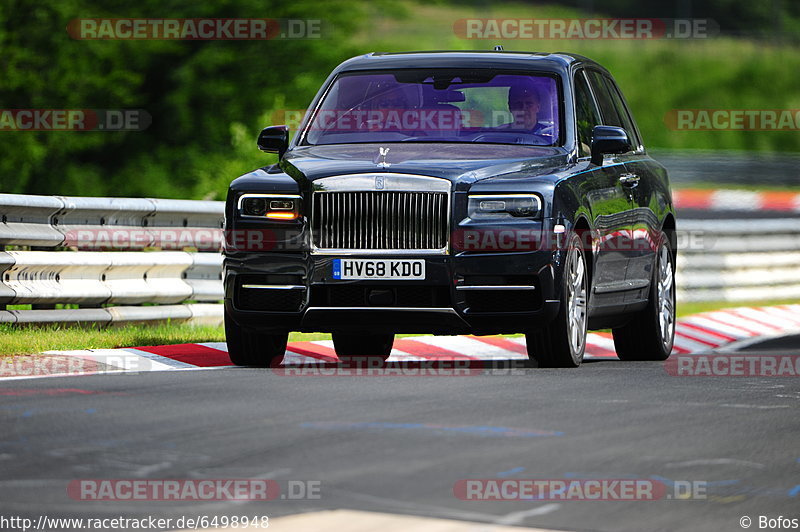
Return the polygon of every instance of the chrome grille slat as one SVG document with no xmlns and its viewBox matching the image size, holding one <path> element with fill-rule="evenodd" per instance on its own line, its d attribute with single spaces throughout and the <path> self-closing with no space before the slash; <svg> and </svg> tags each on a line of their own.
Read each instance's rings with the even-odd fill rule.
<svg viewBox="0 0 800 532">
<path fill-rule="evenodd" d="M 312 231 L 315 248 L 321 250 L 424 250 L 441 252 L 447 248 L 448 227 L 447 192 L 379 191 L 314 191 Z"/>
<path fill-rule="evenodd" d="M 405 213 L 412 214 L 408 216 L 404 216 L 406 224 L 405 230 L 406 234 L 406 249 L 412 248 L 412 241 L 413 233 L 412 235 L 413 219 L 412 194 L 406 192 L 405 203 L 404 201 L 405 209 Z"/>
<path fill-rule="evenodd" d="M 430 222 L 432 215 L 431 209 L 432 199 L 430 196 L 425 196 L 424 200 L 425 206 L 424 210 L 425 214 L 425 245 L 426 247 L 430 245 L 431 239 L 430 230 L 431 232 L 431 226 Z"/>
<path fill-rule="evenodd" d="M 347 233 L 347 248 L 355 248 L 356 226 L 356 222 L 353 215 L 355 208 L 356 199 L 355 195 L 352 194 L 347 196 L 348 198 L 348 209 L 346 215 L 349 222 L 349 225 Z"/>
</svg>

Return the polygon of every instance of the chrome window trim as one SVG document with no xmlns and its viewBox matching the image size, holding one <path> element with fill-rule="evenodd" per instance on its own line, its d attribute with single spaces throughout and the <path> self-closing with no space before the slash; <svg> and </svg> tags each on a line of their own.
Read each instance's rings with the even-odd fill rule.
<svg viewBox="0 0 800 532">
<path fill-rule="evenodd" d="M 247 289 L 255 289 L 278 290 L 304 290 L 307 288 L 302 285 L 270 285 L 248 284 L 243 284 L 240 288 Z"/>
<path fill-rule="evenodd" d="M 356 311 L 388 311 L 411 312 L 421 312 L 458 315 L 458 314 L 453 308 L 447 307 L 364 307 L 330 306 L 328 307 L 311 307 L 307 308 L 306 312 L 326 311 L 335 310 L 339 311 L 343 310 Z"/>
<path fill-rule="evenodd" d="M 461 285 L 456 287 L 456 291 L 478 291 L 501 290 L 509 291 L 507 290 L 533 291 L 536 290 L 536 286 L 524 285 Z"/>
<path fill-rule="evenodd" d="M 350 249 L 328 248 L 318 248 L 312 244 L 312 254 L 322 256 L 360 256 L 362 255 L 372 257 L 381 256 L 382 258 L 391 259 L 396 256 L 407 257 L 412 257 L 418 255 L 448 255 L 448 247 L 437 249 Z"/>
</svg>

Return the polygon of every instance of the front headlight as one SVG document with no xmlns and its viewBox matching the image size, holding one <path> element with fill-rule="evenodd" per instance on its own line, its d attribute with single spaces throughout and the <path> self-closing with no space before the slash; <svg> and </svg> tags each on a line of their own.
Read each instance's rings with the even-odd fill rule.
<svg viewBox="0 0 800 532">
<path fill-rule="evenodd" d="M 473 220 L 510 220 L 522 218 L 534 218 L 540 215 L 542 206 L 540 197 L 534 194 L 511 194 L 507 195 L 470 195 L 468 201 L 468 217 Z"/>
<path fill-rule="evenodd" d="M 297 220 L 300 216 L 301 196 L 297 195 L 265 194 L 244 194 L 239 198 L 238 209 L 240 216 L 251 218 L 262 218 L 270 220 Z"/>
</svg>

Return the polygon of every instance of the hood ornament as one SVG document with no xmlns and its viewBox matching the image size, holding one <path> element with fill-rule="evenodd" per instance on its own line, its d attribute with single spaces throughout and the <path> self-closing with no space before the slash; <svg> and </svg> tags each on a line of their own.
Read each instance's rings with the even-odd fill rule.
<svg viewBox="0 0 800 532">
<path fill-rule="evenodd" d="M 379 147 L 379 154 L 376 159 L 375 164 L 383 169 L 389 168 L 391 165 L 391 163 L 386 162 L 386 158 L 390 149 L 390 148 Z"/>
</svg>

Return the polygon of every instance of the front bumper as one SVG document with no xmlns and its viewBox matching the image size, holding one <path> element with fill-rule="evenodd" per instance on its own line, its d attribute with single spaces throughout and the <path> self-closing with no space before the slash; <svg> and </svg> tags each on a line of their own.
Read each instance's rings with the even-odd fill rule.
<svg viewBox="0 0 800 532">
<path fill-rule="evenodd" d="M 548 250 L 526 252 L 465 254 L 441 256 L 394 256 L 389 252 L 379 258 L 421 258 L 426 260 L 426 279 L 421 281 L 344 281 L 332 279 L 332 262 L 337 256 L 312 255 L 308 253 L 251 252 L 227 253 L 224 263 L 225 309 L 228 316 L 243 327 L 264 332 L 370 332 L 454 334 L 488 334 L 517 333 L 546 326 L 558 312 L 560 288 L 555 280 L 561 278 L 558 254 Z M 286 304 L 266 311 L 249 299 L 245 305 L 242 285 L 254 280 L 264 280 L 260 283 L 267 286 L 290 285 L 290 290 L 282 289 L 279 295 Z M 480 288 L 490 286 L 528 286 L 527 290 Z"/>
</svg>

